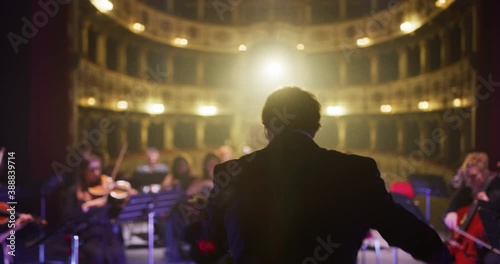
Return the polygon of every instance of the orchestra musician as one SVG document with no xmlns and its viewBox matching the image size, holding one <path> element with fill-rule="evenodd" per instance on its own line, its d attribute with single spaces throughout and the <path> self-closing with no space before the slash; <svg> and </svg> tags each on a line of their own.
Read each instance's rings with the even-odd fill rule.
<svg viewBox="0 0 500 264">
<path fill-rule="evenodd" d="M 17 214 L 14 222 L 10 222 L 10 217 L 3 215 L 0 218 L 0 243 L 2 247 L 0 254 L 0 262 L 5 264 L 13 262 L 13 257 L 8 253 L 7 240 L 10 236 L 23 228 L 28 224 L 33 222 L 36 219 L 30 214 L 20 213 Z M 3 169 L 3 158 L 6 148 L 2 147 L 0 150 L 0 173 Z M 0 202 L 0 210 L 5 211 L 8 207 L 7 203 Z M 0 182 L 0 187 L 3 187 L 1 183 Z M 1 188 L 3 192 L 4 188 Z"/>
<path fill-rule="evenodd" d="M 125 252 L 124 246 L 121 239 L 117 233 L 118 228 L 110 220 L 107 208 L 105 206 L 107 202 L 107 195 L 100 196 L 96 196 L 90 191 L 93 186 L 99 186 L 103 178 L 101 173 L 102 167 L 102 161 L 96 156 L 92 154 L 85 154 L 80 165 L 77 183 L 68 190 L 66 197 L 65 216 L 69 219 L 83 215 L 85 213 L 91 213 L 92 217 L 88 218 L 85 228 L 79 233 L 80 238 L 83 243 L 80 248 L 80 258 L 83 263 L 108 264 L 121 264 L 126 263 Z"/>
<path fill-rule="evenodd" d="M 500 202 L 500 178 L 488 169 L 488 159 L 486 153 L 473 153 L 473 155 L 468 155 L 461 168 L 461 173 L 464 178 L 464 185 L 457 190 L 449 205 L 444 221 L 446 225 L 450 230 L 454 231 L 458 228 L 462 231 L 464 231 L 481 241 L 487 242 L 481 220 L 477 214 L 477 207 L 473 205 L 477 204 L 477 200 L 481 200 L 495 204 Z M 456 264 L 481 263 L 500 263 L 500 255 L 497 254 L 479 245 L 477 241 L 462 237 L 459 243 L 456 242 L 458 234 L 452 232 L 452 238 L 449 243 L 451 250 L 454 255 Z M 469 226 L 463 226 L 465 222 Z"/>
</svg>

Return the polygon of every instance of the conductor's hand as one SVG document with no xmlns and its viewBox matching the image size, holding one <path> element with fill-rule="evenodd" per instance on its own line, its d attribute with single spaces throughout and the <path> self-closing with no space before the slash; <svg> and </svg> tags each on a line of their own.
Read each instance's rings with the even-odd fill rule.
<svg viewBox="0 0 500 264">
<path fill-rule="evenodd" d="M 457 226 L 458 216 L 456 212 L 451 212 L 447 214 L 444 220 L 445 225 L 451 230 L 454 230 Z"/>
</svg>

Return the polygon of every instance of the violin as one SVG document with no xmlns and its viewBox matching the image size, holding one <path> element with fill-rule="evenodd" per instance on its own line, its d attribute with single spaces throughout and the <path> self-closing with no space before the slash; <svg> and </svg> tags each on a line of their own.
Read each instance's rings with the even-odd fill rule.
<svg viewBox="0 0 500 264">
<path fill-rule="evenodd" d="M 127 198 L 132 189 L 130 183 L 124 180 L 114 181 L 112 177 L 103 174 L 100 178 L 100 183 L 97 185 L 89 187 L 88 191 L 92 196 L 97 197 L 110 196 L 116 199 L 123 199 Z"/>
<path fill-rule="evenodd" d="M 6 203 L 2 202 L 0 202 L 0 225 L 4 225 L 4 224 L 8 223 L 12 216 L 14 215 L 16 220 L 19 216 L 19 214 L 17 213 L 10 213 L 12 212 L 8 210 L 10 206 Z M 32 222 L 37 225 L 40 226 L 45 226 L 47 225 L 47 221 L 46 220 L 35 217 L 34 217 Z"/>
<path fill-rule="evenodd" d="M 99 198 L 104 198 L 104 202 L 110 206 L 110 217 L 113 218 L 117 216 L 123 206 L 130 196 L 135 194 L 138 192 L 131 188 L 131 184 L 129 182 L 121 180 L 116 181 L 114 180 L 116 176 L 126 151 L 127 145 L 126 142 L 122 147 L 110 177 L 106 175 L 101 175 L 98 184 L 87 188 L 87 192 L 92 196 L 93 200 L 97 200 Z M 99 207 L 104 204 L 102 204 L 97 206 Z"/>
</svg>

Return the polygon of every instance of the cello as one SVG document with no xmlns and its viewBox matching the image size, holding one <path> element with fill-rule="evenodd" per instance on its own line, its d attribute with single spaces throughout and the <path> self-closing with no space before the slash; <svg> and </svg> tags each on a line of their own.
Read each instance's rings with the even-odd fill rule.
<svg viewBox="0 0 500 264">
<path fill-rule="evenodd" d="M 477 214 L 478 206 L 479 208 L 477 196 L 471 205 L 465 206 L 457 210 L 457 227 L 452 230 L 451 237 L 447 244 L 451 254 L 455 259 L 455 264 L 472 264 L 477 263 L 478 255 L 479 257 L 478 244 L 500 255 L 500 250 L 494 248 L 486 242 L 487 240 L 484 228 L 478 213 Z M 478 193 L 485 192 L 488 188 L 491 182 L 496 177 L 489 177 L 483 187 Z"/>
</svg>

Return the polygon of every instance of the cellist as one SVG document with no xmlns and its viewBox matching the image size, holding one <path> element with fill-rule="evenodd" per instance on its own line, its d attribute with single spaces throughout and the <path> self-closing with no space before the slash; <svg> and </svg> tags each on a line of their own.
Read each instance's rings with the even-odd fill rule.
<svg viewBox="0 0 500 264">
<path fill-rule="evenodd" d="M 457 228 L 463 227 L 463 223 L 470 223 L 464 231 L 474 236 L 479 240 L 487 242 L 486 236 L 480 219 L 475 211 L 470 209 L 479 200 L 495 203 L 500 203 L 500 178 L 488 169 L 488 159 L 466 159 L 461 168 L 464 179 L 464 184 L 459 188 L 450 202 L 444 222 L 449 229 L 455 232 Z M 468 238 L 462 237 L 458 247 L 455 243 L 455 264 L 476 263 L 500 263 L 500 255 L 494 253 Z M 480 153 L 483 157 L 486 153 Z M 474 212 L 474 214 L 469 213 Z"/>
</svg>

